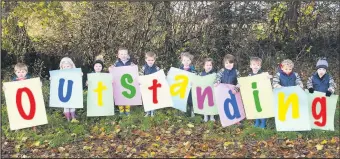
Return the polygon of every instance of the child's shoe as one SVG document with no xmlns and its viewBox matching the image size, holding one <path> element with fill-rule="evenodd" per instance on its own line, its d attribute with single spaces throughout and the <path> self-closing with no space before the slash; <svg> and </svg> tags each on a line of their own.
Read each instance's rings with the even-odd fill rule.
<svg viewBox="0 0 340 159">
<path fill-rule="evenodd" d="M 149 112 L 150 111 L 146 112 L 145 116 L 143 117 L 148 117 L 150 115 Z"/>
<path fill-rule="evenodd" d="M 78 123 L 80 122 L 76 119 L 74 117 L 71 121 L 71 123 Z"/>
<path fill-rule="evenodd" d="M 263 130 L 266 126 L 266 119 L 261 119 L 260 129 L 261 128 L 263 128 Z"/>
<path fill-rule="evenodd" d="M 68 122 L 70 121 L 71 114 L 69 113 L 71 112 L 64 112 L 64 114 Z"/>
<path fill-rule="evenodd" d="M 255 122 L 254 127 L 259 127 L 260 123 L 260 120 L 259 119 L 255 119 Z"/>
<path fill-rule="evenodd" d="M 154 117 L 154 111 L 151 111 L 150 113 L 151 117 Z"/>
</svg>

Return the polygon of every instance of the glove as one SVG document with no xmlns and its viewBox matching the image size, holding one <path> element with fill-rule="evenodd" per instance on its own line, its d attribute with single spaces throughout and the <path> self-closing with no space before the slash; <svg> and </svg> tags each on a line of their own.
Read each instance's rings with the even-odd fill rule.
<svg viewBox="0 0 340 159">
<path fill-rule="evenodd" d="M 326 96 L 329 97 L 331 96 L 329 95 L 333 94 L 329 91 L 326 91 Z"/>
<path fill-rule="evenodd" d="M 307 89 L 309 90 L 309 93 L 314 93 L 314 89 L 312 88 Z"/>
</svg>

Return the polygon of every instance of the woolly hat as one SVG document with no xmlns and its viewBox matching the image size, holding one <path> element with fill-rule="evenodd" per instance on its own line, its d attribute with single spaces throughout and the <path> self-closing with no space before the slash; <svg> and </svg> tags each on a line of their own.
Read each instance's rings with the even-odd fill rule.
<svg viewBox="0 0 340 159">
<path fill-rule="evenodd" d="M 96 60 L 93 65 L 94 68 L 94 65 L 98 63 L 102 65 L 103 69 L 104 67 L 104 65 L 102 61 L 100 60 Z"/>
<path fill-rule="evenodd" d="M 321 58 L 323 59 L 319 59 L 317 62 L 316 67 L 317 69 L 322 68 L 327 69 L 328 67 L 328 61 L 327 63 L 326 58 Z"/>
</svg>

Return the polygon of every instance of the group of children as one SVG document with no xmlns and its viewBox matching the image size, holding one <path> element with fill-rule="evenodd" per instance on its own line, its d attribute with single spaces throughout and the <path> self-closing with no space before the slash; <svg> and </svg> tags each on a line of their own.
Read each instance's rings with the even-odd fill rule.
<svg viewBox="0 0 340 159">
<path fill-rule="evenodd" d="M 307 80 L 307 88 L 311 94 L 315 91 L 325 92 L 327 97 L 334 93 L 336 85 L 332 77 L 327 73 L 328 65 L 327 61 L 325 59 L 321 59 L 317 62 L 316 67 L 317 71 Z M 291 86 L 299 86 L 303 89 L 303 84 L 299 74 L 293 71 L 294 64 L 291 60 L 287 59 L 282 61 L 278 69 L 278 71 L 274 76 L 272 84 L 273 88 L 277 88 Z M 235 85 L 234 90 L 232 90 L 233 95 L 241 90 L 237 79 L 240 75 L 239 71 L 234 66 L 236 61 L 234 56 L 230 54 L 226 54 L 223 60 L 224 67 L 218 71 L 214 83 L 215 88 L 220 83 Z M 156 58 L 156 54 L 153 52 L 147 52 L 145 55 L 145 63 L 141 68 L 139 74 L 142 75 L 148 75 L 156 72 L 161 69 L 155 64 Z M 109 71 L 111 71 L 113 67 L 117 67 L 135 65 L 131 60 L 131 59 L 126 48 L 118 48 L 118 57 L 115 63 L 109 67 Z M 180 55 L 181 64 L 180 69 L 196 74 L 195 68 L 192 63 L 194 57 L 189 52 L 185 52 Z M 261 58 L 255 57 L 250 58 L 250 65 L 251 71 L 248 76 L 253 76 L 263 72 L 261 68 L 262 62 Z M 12 81 L 23 80 L 30 78 L 27 75 L 27 66 L 21 63 L 15 64 L 15 73 L 16 77 Z M 214 73 L 214 63 L 212 58 L 204 58 L 203 71 L 198 75 L 203 76 Z M 67 57 L 63 57 L 60 62 L 60 69 L 68 69 L 75 68 L 73 61 Z M 93 66 L 93 73 L 98 73 L 103 72 L 104 66 L 103 59 L 96 59 Z M 74 108 L 64 108 L 64 114 L 69 122 L 72 117 L 72 122 L 77 122 Z M 193 118 L 194 115 L 192 100 L 190 91 L 187 103 L 188 107 L 186 108 Z M 130 108 L 129 104 L 124 106 L 118 106 L 121 115 L 130 115 Z M 266 119 L 256 119 L 254 125 L 256 127 L 265 128 L 266 124 Z M 212 116 L 204 115 L 204 121 L 207 122 L 210 117 L 210 121 L 215 121 L 213 114 Z M 150 116 L 154 116 L 154 111 L 147 111 L 144 117 Z"/>
</svg>

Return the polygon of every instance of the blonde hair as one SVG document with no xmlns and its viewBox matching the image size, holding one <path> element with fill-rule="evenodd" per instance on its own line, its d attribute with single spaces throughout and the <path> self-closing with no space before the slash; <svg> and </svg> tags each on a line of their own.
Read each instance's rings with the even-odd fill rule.
<svg viewBox="0 0 340 159">
<path fill-rule="evenodd" d="M 250 59 L 250 63 L 253 62 L 259 62 L 261 66 L 262 62 L 262 59 L 258 57 L 251 57 Z"/>
<path fill-rule="evenodd" d="M 184 52 L 182 53 L 181 54 L 181 60 L 183 60 L 183 57 L 187 57 L 188 58 L 192 61 L 194 57 L 193 55 L 188 52 Z"/>
<path fill-rule="evenodd" d="M 98 60 L 102 61 L 103 63 L 104 61 L 104 56 L 102 55 L 98 55 L 95 57 L 95 61 Z"/>
<path fill-rule="evenodd" d="M 154 52 L 148 51 L 150 52 L 146 52 L 145 54 L 145 58 L 150 57 L 154 58 L 155 60 L 157 56 Z"/>
<path fill-rule="evenodd" d="M 22 63 L 18 63 L 14 66 L 14 70 L 15 72 L 18 71 L 23 70 L 27 72 L 28 72 L 28 68 L 26 64 Z"/>
<path fill-rule="evenodd" d="M 294 64 L 292 60 L 288 59 L 286 59 L 282 61 L 281 64 L 283 67 L 285 65 L 290 67 L 293 68 L 294 68 Z"/>
<path fill-rule="evenodd" d="M 234 56 L 230 54 L 226 54 L 224 57 L 223 61 L 225 64 L 228 60 L 229 63 L 235 63 L 235 57 Z"/>
<path fill-rule="evenodd" d="M 74 63 L 69 57 L 65 57 L 61 59 L 59 67 L 61 68 L 59 69 L 62 69 L 62 65 L 65 64 L 69 64 L 73 67 L 71 68 L 76 68 Z"/>
</svg>

